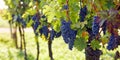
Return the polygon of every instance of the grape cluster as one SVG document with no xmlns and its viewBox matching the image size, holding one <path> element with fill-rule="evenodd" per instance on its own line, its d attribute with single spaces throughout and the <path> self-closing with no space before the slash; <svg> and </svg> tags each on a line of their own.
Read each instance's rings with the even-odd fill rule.
<svg viewBox="0 0 120 60">
<path fill-rule="evenodd" d="M 17 16 L 16 22 L 20 23 L 22 26 L 23 27 L 25 28 L 26 26 L 26 22 L 23 20 L 24 19 L 19 16 Z"/>
<path fill-rule="evenodd" d="M 67 21 L 63 20 L 62 20 L 61 24 L 62 22 L 61 30 L 62 36 L 66 44 L 67 42 L 69 45 L 69 49 L 72 50 L 74 43 L 74 41 L 76 37 L 77 31 L 71 29 L 70 26 L 71 22 L 70 21 L 66 22 Z"/>
<path fill-rule="evenodd" d="M 34 22 L 32 25 L 35 35 L 38 35 L 38 32 L 36 31 L 40 23 L 38 22 Z"/>
<path fill-rule="evenodd" d="M 103 33 L 106 34 L 106 30 L 107 28 L 106 29 L 107 25 L 107 21 L 105 21 L 102 26 Z"/>
<path fill-rule="evenodd" d="M 39 18 L 36 13 L 32 18 L 32 19 L 34 22 L 32 25 L 35 35 L 38 35 L 38 32 L 36 31 L 39 25 L 40 25 Z"/>
<path fill-rule="evenodd" d="M 107 48 L 108 50 L 112 50 L 116 48 L 117 46 L 118 48 L 118 40 L 114 34 L 112 34 L 109 39 L 108 45 Z"/>
<path fill-rule="evenodd" d="M 45 36 L 47 39 L 49 31 L 47 26 L 42 26 L 41 30 L 40 28 L 39 31 L 39 32 Z"/>
<path fill-rule="evenodd" d="M 93 47 L 87 46 L 85 50 L 86 58 L 86 60 L 99 60 L 99 58 L 102 53 L 102 51 L 98 49 L 94 50 L 91 48 Z"/>
<path fill-rule="evenodd" d="M 87 14 L 87 7 L 85 5 L 84 7 L 80 9 L 79 18 L 80 16 L 80 22 L 84 22 L 85 17 Z"/>
<path fill-rule="evenodd" d="M 99 27 L 100 29 L 99 24 L 99 18 L 100 17 L 96 16 L 92 19 L 94 20 L 92 24 L 92 31 L 95 36 L 99 33 Z"/>
</svg>

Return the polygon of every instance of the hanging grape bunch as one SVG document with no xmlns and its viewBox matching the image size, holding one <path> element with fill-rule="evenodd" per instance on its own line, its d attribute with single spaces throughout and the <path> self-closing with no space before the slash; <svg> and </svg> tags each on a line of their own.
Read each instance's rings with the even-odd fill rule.
<svg viewBox="0 0 120 60">
<path fill-rule="evenodd" d="M 38 35 L 38 32 L 36 31 L 38 27 L 40 24 L 39 20 L 39 16 L 38 13 L 36 14 L 32 17 L 33 22 L 34 21 L 32 25 L 35 35 Z"/>
<path fill-rule="evenodd" d="M 72 50 L 74 43 L 74 41 L 76 37 L 77 31 L 71 29 L 70 24 L 72 23 L 70 21 L 66 22 L 65 20 L 62 20 L 61 25 L 62 23 L 61 30 L 62 35 L 64 42 L 65 40 L 65 43 L 69 44 L 69 49 Z"/>
<path fill-rule="evenodd" d="M 84 22 L 84 20 L 87 14 L 87 9 L 86 4 L 84 7 L 80 9 L 79 18 L 80 16 L 80 22 Z"/>
<path fill-rule="evenodd" d="M 117 37 L 113 34 L 112 34 L 109 39 L 108 45 L 107 48 L 108 50 L 112 50 L 117 47 L 118 47 L 118 42 Z"/>
<path fill-rule="evenodd" d="M 95 36 L 98 35 L 99 31 L 99 27 L 100 29 L 99 24 L 99 19 L 101 19 L 97 16 L 94 16 L 92 26 L 92 31 Z"/>
</svg>

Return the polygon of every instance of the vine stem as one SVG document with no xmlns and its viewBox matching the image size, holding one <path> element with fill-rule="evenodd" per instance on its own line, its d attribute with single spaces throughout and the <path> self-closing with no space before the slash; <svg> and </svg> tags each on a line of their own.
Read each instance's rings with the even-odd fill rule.
<svg viewBox="0 0 120 60">
<path fill-rule="evenodd" d="M 26 43 L 25 39 L 24 28 L 22 26 L 22 34 L 24 46 L 24 52 L 25 54 L 24 59 L 27 60 L 29 60 L 27 58 L 27 54 Z"/>
<path fill-rule="evenodd" d="M 69 14 L 69 0 L 66 0 L 66 5 L 67 3 L 68 9 L 66 11 L 67 21 L 71 20 L 70 19 Z"/>
<path fill-rule="evenodd" d="M 36 43 L 37 47 L 37 56 L 36 60 L 39 60 L 39 52 L 40 54 L 39 47 L 39 43 L 38 36 L 35 36 Z"/>
<path fill-rule="evenodd" d="M 23 43 L 22 38 L 22 34 L 21 27 L 19 25 L 19 29 L 20 39 L 20 50 L 22 51 L 23 50 L 23 46 L 22 41 Z"/>
<path fill-rule="evenodd" d="M 37 55 L 36 60 L 39 60 L 39 58 L 40 50 L 39 52 L 40 48 L 38 38 L 38 36 L 35 36 L 36 43 L 37 47 Z M 39 5 L 38 1 L 36 1 L 36 6 L 37 16 L 38 20 L 40 17 L 38 5 L 39 7 Z"/>
<path fill-rule="evenodd" d="M 54 60 L 52 50 L 52 40 L 49 39 L 48 43 L 48 47 L 50 60 Z"/>
</svg>

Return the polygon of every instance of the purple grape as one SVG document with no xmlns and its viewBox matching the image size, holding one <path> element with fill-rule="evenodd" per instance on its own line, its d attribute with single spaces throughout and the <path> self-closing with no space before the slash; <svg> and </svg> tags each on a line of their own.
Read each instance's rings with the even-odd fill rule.
<svg viewBox="0 0 120 60">
<path fill-rule="evenodd" d="M 40 33 L 45 35 L 45 37 L 49 37 L 48 36 L 49 31 L 47 26 L 43 26 L 39 31 Z"/>
<path fill-rule="evenodd" d="M 64 5 L 63 8 L 63 9 L 67 10 L 68 9 L 68 5 Z"/>
<path fill-rule="evenodd" d="M 56 33 L 53 28 L 50 32 L 50 40 L 54 40 L 54 38 L 56 34 Z"/>
<path fill-rule="evenodd" d="M 56 31 L 56 36 L 55 37 L 57 38 L 61 36 L 61 31 L 57 33 Z"/>
<path fill-rule="evenodd" d="M 38 35 L 38 31 L 37 33 L 36 31 L 40 23 L 38 22 L 36 22 L 33 24 L 32 25 L 35 35 Z"/>
<path fill-rule="evenodd" d="M 66 22 L 67 21 L 63 20 L 62 21 L 61 31 L 63 39 L 65 42 L 66 43 L 68 43 L 70 51 L 71 50 L 72 50 L 74 43 L 74 41 L 76 37 L 77 31 L 71 29 L 70 26 L 71 22 L 70 21 Z"/>
<path fill-rule="evenodd" d="M 22 19 L 24 18 L 22 18 L 19 16 L 18 15 L 16 22 L 17 22 L 22 25 L 22 27 L 26 28 L 24 27 L 26 27 L 26 22 Z"/>
<path fill-rule="evenodd" d="M 80 16 L 80 22 L 84 22 L 85 17 L 87 14 L 87 7 L 85 5 L 84 7 L 80 9 L 79 18 Z"/>
<path fill-rule="evenodd" d="M 92 31 L 95 36 L 99 33 L 99 21 L 98 23 L 99 17 L 97 16 L 95 16 L 93 20 L 94 20 L 92 24 Z"/>
<path fill-rule="evenodd" d="M 118 43 L 117 38 L 113 35 L 115 34 L 112 34 L 109 39 L 108 45 L 107 48 L 108 50 L 112 50 L 116 48 L 117 46 L 118 48 Z"/>
</svg>

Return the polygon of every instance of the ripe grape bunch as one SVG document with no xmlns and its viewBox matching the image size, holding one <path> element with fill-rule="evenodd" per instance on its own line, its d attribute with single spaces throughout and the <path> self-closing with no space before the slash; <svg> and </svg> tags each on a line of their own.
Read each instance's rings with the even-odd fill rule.
<svg viewBox="0 0 120 60">
<path fill-rule="evenodd" d="M 80 16 L 80 22 L 84 22 L 85 17 L 87 14 L 87 7 L 85 5 L 84 7 L 80 9 L 79 18 Z"/>
<path fill-rule="evenodd" d="M 99 27 L 100 29 L 99 24 L 99 17 L 98 16 L 94 16 L 93 20 L 94 20 L 92 24 L 92 31 L 95 36 L 99 33 Z"/>
<path fill-rule="evenodd" d="M 47 39 L 49 31 L 47 26 L 42 26 L 41 30 L 40 28 L 39 31 L 41 34 L 42 35 L 43 34 Z"/>
<path fill-rule="evenodd" d="M 38 32 L 36 31 L 38 27 L 40 24 L 39 19 L 36 13 L 32 18 L 32 19 L 34 22 L 32 25 L 35 35 L 38 35 Z"/>
<path fill-rule="evenodd" d="M 116 48 L 117 46 L 118 48 L 118 43 L 119 39 L 113 34 L 112 34 L 109 39 L 108 45 L 107 48 L 108 50 L 112 50 Z"/>
<path fill-rule="evenodd" d="M 72 50 L 74 43 L 74 39 L 75 41 L 77 31 L 71 29 L 70 26 L 71 22 L 70 21 L 66 22 L 65 20 L 62 20 L 62 24 L 61 29 L 62 36 L 66 44 L 67 42 L 69 46 L 70 51 L 71 50 Z"/>
<path fill-rule="evenodd" d="M 23 20 L 24 19 L 19 16 L 17 16 L 16 22 L 20 23 L 22 26 L 23 27 L 25 28 L 26 26 L 26 22 Z M 14 17 L 13 16 L 13 18 L 14 18 Z"/>
</svg>

